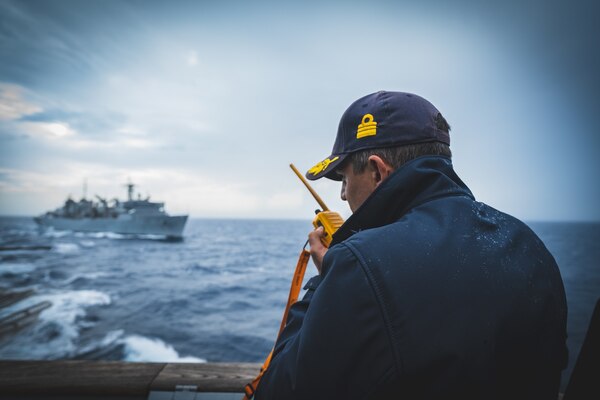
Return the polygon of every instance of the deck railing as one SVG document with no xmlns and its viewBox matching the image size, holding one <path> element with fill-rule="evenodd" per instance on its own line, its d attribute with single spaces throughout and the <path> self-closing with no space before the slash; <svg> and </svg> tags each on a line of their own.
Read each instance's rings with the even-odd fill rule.
<svg viewBox="0 0 600 400">
<path fill-rule="evenodd" d="M 247 363 L 139 363 L 100 361 L 12 361 L 2 360 L 0 364 L 0 399 L 147 399 L 151 400 L 184 399 L 196 400 L 221 399 L 241 399 L 244 386 L 254 378 L 259 370 L 261 364 Z"/>
</svg>

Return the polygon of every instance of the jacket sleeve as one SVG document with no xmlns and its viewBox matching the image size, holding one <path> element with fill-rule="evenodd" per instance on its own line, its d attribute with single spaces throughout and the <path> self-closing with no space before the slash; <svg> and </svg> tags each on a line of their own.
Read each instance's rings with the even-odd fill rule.
<svg viewBox="0 0 600 400">
<path fill-rule="evenodd" d="M 298 399 L 365 398 L 377 389 L 377 385 L 396 373 L 383 309 L 377 297 L 365 265 L 347 245 L 340 244 L 331 248 L 324 258 L 322 280 L 314 292 L 309 291 L 303 300 L 296 303 L 292 308 L 285 328 L 276 344 L 272 361 L 258 386 L 256 396 L 257 400 L 280 399 Z"/>
</svg>

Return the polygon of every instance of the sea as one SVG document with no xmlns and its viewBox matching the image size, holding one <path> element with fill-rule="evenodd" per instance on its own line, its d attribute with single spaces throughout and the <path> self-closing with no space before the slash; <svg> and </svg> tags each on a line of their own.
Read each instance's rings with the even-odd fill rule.
<svg viewBox="0 0 600 400">
<path fill-rule="evenodd" d="M 0 319 L 26 307 L 46 301 L 50 304 L 35 322 L 14 333 L 0 337 L 0 359 L 77 359 L 169 362 L 262 362 L 273 345 L 287 298 L 292 273 L 312 225 L 309 220 L 249 220 L 191 219 L 186 227 L 183 240 L 175 241 L 158 236 L 124 235 L 109 232 L 85 233 L 42 230 L 28 217 L 0 217 L 0 291 L 17 291 L 33 289 L 33 295 L 0 310 Z M 563 373 L 562 390 L 564 390 L 584 338 L 594 306 L 600 295 L 600 223 L 528 222 L 529 226 L 539 235 L 557 261 L 564 281 L 569 310 L 568 325 L 569 366 Z M 317 273 L 310 263 L 305 280 Z"/>
</svg>

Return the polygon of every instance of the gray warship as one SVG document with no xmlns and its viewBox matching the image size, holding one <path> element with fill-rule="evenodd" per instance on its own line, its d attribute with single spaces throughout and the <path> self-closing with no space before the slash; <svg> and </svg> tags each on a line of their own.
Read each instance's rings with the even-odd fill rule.
<svg viewBox="0 0 600 400">
<path fill-rule="evenodd" d="M 176 239 L 181 238 L 188 216 L 169 216 L 164 209 L 164 202 L 151 202 L 149 196 L 143 200 L 140 194 L 134 199 L 134 183 L 126 184 L 128 195 L 127 202 L 116 199 L 108 200 L 96 195 L 97 201 L 88 200 L 84 197 L 78 202 L 69 197 L 63 206 L 34 218 L 35 222 L 44 227 L 50 227 L 56 230 L 60 230 L 84 232 L 110 232 L 122 234 L 149 235 L 158 235 Z"/>
</svg>

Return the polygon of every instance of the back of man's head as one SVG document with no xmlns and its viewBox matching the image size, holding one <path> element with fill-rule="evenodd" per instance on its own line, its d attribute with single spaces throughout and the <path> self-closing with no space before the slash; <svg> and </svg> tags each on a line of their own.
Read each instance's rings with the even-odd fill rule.
<svg viewBox="0 0 600 400">
<path fill-rule="evenodd" d="M 381 91 L 363 97 L 352 103 L 342 116 L 331 155 L 311 168 L 306 174 L 307 179 L 314 180 L 324 177 L 335 180 L 340 180 L 335 171 L 344 162 L 352 162 L 354 171 L 358 173 L 363 172 L 371 155 L 377 155 L 395 169 L 415 158 L 426 155 L 440 155 L 451 157 L 449 132 L 450 127 L 444 117 L 430 102 L 419 96 L 410 93 Z"/>
</svg>

